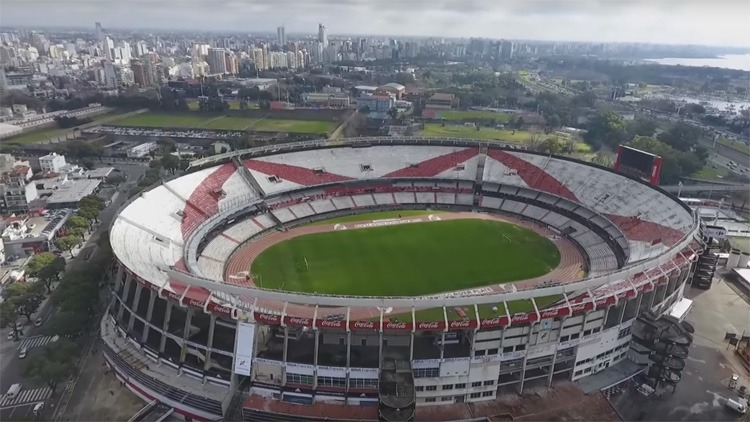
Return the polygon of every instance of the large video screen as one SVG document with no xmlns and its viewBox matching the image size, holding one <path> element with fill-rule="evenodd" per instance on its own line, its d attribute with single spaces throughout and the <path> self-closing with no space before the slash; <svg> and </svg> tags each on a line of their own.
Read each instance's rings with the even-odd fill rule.
<svg viewBox="0 0 750 422">
<path fill-rule="evenodd" d="M 646 180 L 655 185 L 658 185 L 662 159 L 659 156 L 630 147 L 621 144 L 618 148 L 618 152 L 614 168 L 616 171 Z"/>
</svg>

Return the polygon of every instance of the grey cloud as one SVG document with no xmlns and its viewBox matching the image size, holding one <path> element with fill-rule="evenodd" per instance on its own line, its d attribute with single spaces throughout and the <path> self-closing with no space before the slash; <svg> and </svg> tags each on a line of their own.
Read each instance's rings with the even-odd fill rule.
<svg viewBox="0 0 750 422">
<path fill-rule="evenodd" d="M 1 0 L 0 25 L 79 26 L 92 27 L 94 21 L 101 21 L 105 27 L 130 28 L 243 31 L 247 32 L 274 31 L 276 26 L 284 23 L 289 33 L 315 33 L 319 22 L 327 26 L 330 34 L 422 35 L 426 36 L 511 38 L 728 44 L 748 44 L 744 20 L 750 13 L 750 2 L 745 0 L 570 0 L 204 0 Z"/>
</svg>

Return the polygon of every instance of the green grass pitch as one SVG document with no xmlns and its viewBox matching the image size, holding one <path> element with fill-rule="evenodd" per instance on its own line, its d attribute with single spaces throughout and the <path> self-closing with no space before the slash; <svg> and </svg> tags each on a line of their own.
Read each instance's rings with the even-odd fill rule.
<svg viewBox="0 0 750 422">
<path fill-rule="evenodd" d="M 337 231 L 300 236 L 272 246 L 260 254 L 253 263 L 251 269 L 257 283 L 263 287 L 291 291 L 333 294 L 387 296 L 418 296 L 533 278 L 548 273 L 560 263 L 560 253 L 552 242 L 530 230 L 505 222 L 467 219 Z"/>
</svg>

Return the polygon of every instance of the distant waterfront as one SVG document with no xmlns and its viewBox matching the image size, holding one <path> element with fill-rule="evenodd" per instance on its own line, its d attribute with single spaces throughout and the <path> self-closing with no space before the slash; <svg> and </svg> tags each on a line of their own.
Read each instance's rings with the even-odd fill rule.
<svg viewBox="0 0 750 422">
<path fill-rule="evenodd" d="M 700 67 L 706 66 L 739 70 L 750 71 L 750 54 L 746 54 L 742 55 L 725 55 L 714 58 L 675 58 L 653 59 L 647 60 L 650 61 L 665 65 L 676 65 Z"/>
</svg>

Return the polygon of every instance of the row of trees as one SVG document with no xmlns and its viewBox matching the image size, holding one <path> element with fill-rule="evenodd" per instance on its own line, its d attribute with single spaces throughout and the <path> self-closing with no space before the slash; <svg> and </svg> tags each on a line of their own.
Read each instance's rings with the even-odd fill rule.
<svg viewBox="0 0 750 422">
<path fill-rule="evenodd" d="M 620 144 L 626 144 L 635 148 L 661 156 L 663 160 L 661 172 L 661 181 L 666 184 L 673 184 L 678 182 L 681 178 L 690 176 L 705 166 L 709 157 L 709 151 L 698 142 L 707 134 L 701 129 L 679 121 L 667 130 L 655 136 L 656 126 L 652 121 L 639 119 L 627 123 L 616 113 L 609 111 L 598 114 L 590 120 L 584 139 L 596 150 L 603 147 L 613 150 Z"/>
<path fill-rule="evenodd" d="M 105 234 L 97 241 L 98 253 L 89 260 L 84 268 L 67 271 L 65 259 L 49 252 L 38 253 L 31 258 L 25 268 L 28 278 L 28 282 L 16 282 L 8 286 L 4 293 L 4 301 L 0 306 L 0 327 L 11 326 L 17 339 L 21 329 L 20 320 L 23 316 L 28 324 L 43 301 L 45 293 L 52 292 L 54 283 L 60 282 L 51 299 L 59 310 L 43 327 L 43 334 L 57 336 L 57 340 L 30 354 L 23 368 L 24 375 L 33 381 L 46 384 L 54 391 L 59 383 L 69 378 L 76 370 L 80 349 L 73 340 L 90 328 L 98 309 L 99 284 L 112 258 L 108 238 Z M 79 211 L 67 221 L 67 234 L 55 241 L 60 249 L 68 249 L 68 245 L 79 244 L 84 234 L 90 231 L 103 206 L 103 200 L 94 196 L 88 196 L 79 201 Z"/>
</svg>

